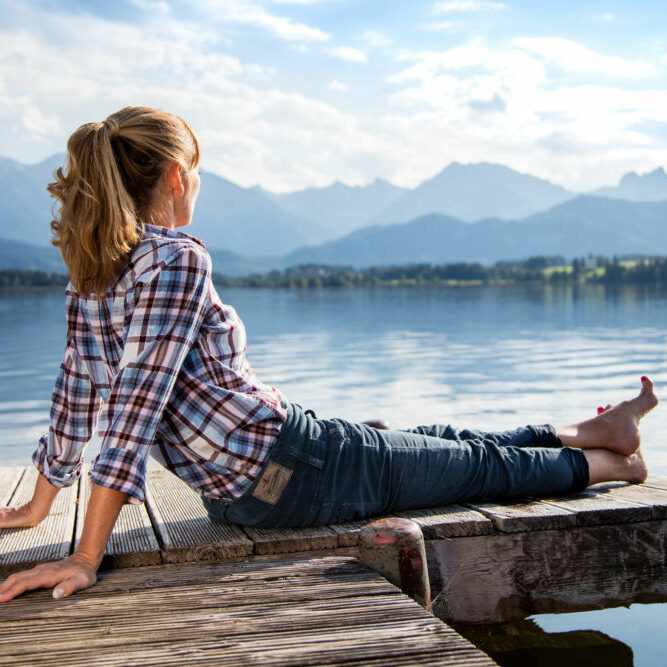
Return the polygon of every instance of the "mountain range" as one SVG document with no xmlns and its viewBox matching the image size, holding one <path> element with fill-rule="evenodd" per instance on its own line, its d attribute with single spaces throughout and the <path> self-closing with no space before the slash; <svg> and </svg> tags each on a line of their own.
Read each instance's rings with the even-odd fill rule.
<svg viewBox="0 0 667 667">
<path fill-rule="evenodd" d="M 501 165 L 485 163 L 465 165 L 453 162 L 438 174 L 413 189 L 400 188 L 380 179 L 366 186 L 353 187 L 338 182 L 324 188 L 311 188 L 287 194 L 270 193 L 258 187 L 244 188 L 214 174 L 202 171 L 202 185 L 193 221 L 186 231 L 204 240 L 212 256 L 215 272 L 239 275 L 310 262 L 362 266 L 423 262 L 484 261 L 519 258 L 537 254 L 579 256 L 590 252 L 602 254 L 665 254 L 666 223 L 667 177 L 662 167 L 642 176 L 634 172 L 624 175 L 618 185 L 583 195 Z M 42 268 L 46 270 L 65 270 L 58 250 L 49 246 L 52 201 L 44 189 L 55 168 L 63 163 L 64 155 L 55 155 L 36 165 L 25 165 L 7 158 L 0 158 L 0 175 L 5 185 L 5 196 L 0 203 L 0 238 L 5 239 L 0 256 L 0 268 Z"/>
<path fill-rule="evenodd" d="M 573 257 L 591 254 L 609 256 L 623 254 L 667 255 L 667 202 L 633 202 L 590 196 L 580 196 L 545 211 L 516 221 L 489 219 L 470 224 L 443 214 L 429 214 L 408 222 L 385 227 L 377 226 L 363 228 L 344 237 L 315 247 L 300 248 L 281 260 L 284 267 L 310 263 L 336 265 L 350 265 L 358 268 L 414 263 L 493 262 L 505 259 L 518 259 L 539 255 L 559 255 Z"/>
</svg>

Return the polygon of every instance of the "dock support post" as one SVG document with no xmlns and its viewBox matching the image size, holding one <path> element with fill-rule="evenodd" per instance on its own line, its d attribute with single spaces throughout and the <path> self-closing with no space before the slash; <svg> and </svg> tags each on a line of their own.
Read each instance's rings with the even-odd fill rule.
<svg viewBox="0 0 667 667">
<path fill-rule="evenodd" d="M 359 561 L 378 572 L 421 605 L 429 609 L 431 604 L 429 579 L 423 534 L 418 524 L 411 520 L 393 517 L 380 519 L 368 524 L 359 531 Z"/>
</svg>

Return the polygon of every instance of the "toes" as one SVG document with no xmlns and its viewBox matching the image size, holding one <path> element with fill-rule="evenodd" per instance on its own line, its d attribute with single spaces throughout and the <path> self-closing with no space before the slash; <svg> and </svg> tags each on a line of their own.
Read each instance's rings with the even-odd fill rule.
<svg viewBox="0 0 667 667">
<path fill-rule="evenodd" d="M 640 395 L 647 395 L 653 394 L 654 390 L 654 386 L 652 380 L 646 376 L 641 376 L 641 388 Z"/>
<path fill-rule="evenodd" d="M 641 381 L 641 390 L 639 396 L 648 410 L 649 410 L 657 405 L 658 400 L 654 392 L 654 386 L 652 380 L 646 376 L 642 376 Z"/>
</svg>

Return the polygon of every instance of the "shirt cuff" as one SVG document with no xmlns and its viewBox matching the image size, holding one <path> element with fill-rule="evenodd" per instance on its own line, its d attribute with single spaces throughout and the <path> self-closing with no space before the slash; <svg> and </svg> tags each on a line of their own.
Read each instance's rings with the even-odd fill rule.
<svg viewBox="0 0 667 667">
<path fill-rule="evenodd" d="M 40 437 L 38 446 L 32 456 L 32 460 L 39 473 L 43 476 L 54 486 L 60 488 L 70 486 L 76 482 L 79 478 L 81 473 L 82 464 L 81 460 L 73 464 L 70 462 L 59 462 L 56 457 L 48 455 L 48 435 L 44 435 Z"/>
<path fill-rule="evenodd" d="M 145 499 L 145 460 L 137 460 L 136 452 L 120 448 L 110 448 L 102 451 L 92 462 L 89 474 L 91 482 L 128 494 L 127 504 L 142 504 Z"/>
</svg>

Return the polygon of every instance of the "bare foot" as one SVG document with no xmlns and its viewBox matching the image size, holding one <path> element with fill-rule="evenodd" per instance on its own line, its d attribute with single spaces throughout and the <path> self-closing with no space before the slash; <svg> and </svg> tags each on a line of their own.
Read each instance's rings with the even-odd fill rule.
<svg viewBox="0 0 667 667">
<path fill-rule="evenodd" d="M 589 485 L 610 481 L 624 481 L 632 483 L 641 483 L 646 480 L 648 471 L 640 449 L 633 454 L 626 456 L 612 452 L 607 449 L 589 449 L 584 452 L 589 466 Z"/>
<path fill-rule="evenodd" d="M 641 390 L 637 397 L 613 406 L 607 406 L 594 418 L 574 425 L 558 428 L 557 433 L 564 445 L 585 449 L 606 449 L 627 456 L 637 451 L 640 445 L 639 420 L 657 405 L 658 400 L 655 394 L 652 381 L 648 377 L 643 377 Z"/>
</svg>

